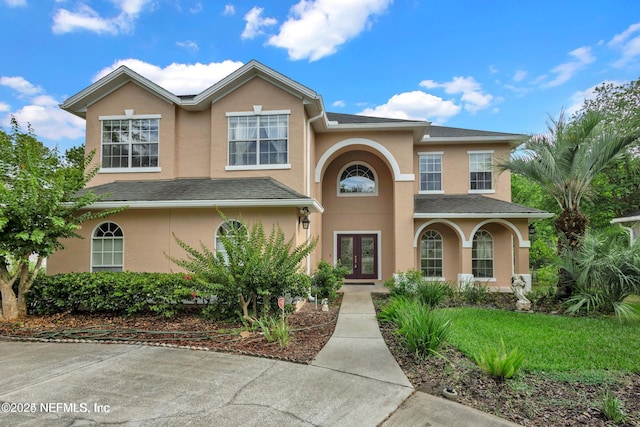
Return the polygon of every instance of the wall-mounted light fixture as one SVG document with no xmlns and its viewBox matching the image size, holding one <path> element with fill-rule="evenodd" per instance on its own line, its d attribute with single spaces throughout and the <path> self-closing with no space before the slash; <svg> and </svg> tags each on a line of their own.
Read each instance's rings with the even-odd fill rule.
<svg viewBox="0 0 640 427">
<path fill-rule="evenodd" d="M 536 234 L 536 230 L 534 224 L 532 223 L 533 224 L 529 224 L 528 229 L 529 236 L 534 236 Z"/>
<path fill-rule="evenodd" d="M 300 222 L 305 230 L 309 228 L 310 220 L 309 218 L 310 214 L 308 207 L 304 207 L 300 209 L 299 219 L 299 223 L 300 225 Z"/>
</svg>

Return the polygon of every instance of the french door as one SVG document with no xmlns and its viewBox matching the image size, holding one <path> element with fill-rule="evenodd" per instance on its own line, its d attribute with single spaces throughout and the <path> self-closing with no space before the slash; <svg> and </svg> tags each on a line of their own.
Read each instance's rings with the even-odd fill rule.
<svg viewBox="0 0 640 427">
<path fill-rule="evenodd" d="M 378 236 L 375 234 L 337 234 L 337 257 L 341 264 L 349 269 L 350 273 L 344 278 L 349 279 L 378 279 Z"/>
</svg>

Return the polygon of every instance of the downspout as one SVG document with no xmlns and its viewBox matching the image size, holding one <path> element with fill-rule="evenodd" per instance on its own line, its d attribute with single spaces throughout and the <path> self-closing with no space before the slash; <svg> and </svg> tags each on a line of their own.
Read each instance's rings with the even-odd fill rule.
<svg viewBox="0 0 640 427">
<path fill-rule="evenodd" d="M 325 113 L 323 109 L 319 114 L 313 117 L 308 119 L 306 125 L 306 167 L 307 171 L 306 182 L 305 195 L 310 198 L 311 183 L 311 179 L 312 175 L 311 170 L 311 123 L 323 117 Z M 310 277 L 311 273 L 310 253 L 307 257 L 306 268 L 306 272 Z M 311 232 L 310 228 L 306 230 L 306 240 L 309 241 L 311 236 Z"/>
</svg>

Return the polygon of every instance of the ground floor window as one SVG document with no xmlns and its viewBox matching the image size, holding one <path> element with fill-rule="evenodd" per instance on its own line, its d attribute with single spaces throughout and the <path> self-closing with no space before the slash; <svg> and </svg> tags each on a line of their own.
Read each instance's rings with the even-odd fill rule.
<svg viewBox="0 0 640 427">
<path fill-rule="evenodd" d="M 443 240 L 441 234 L 434 230 L 428 230 L 422 235 L 420 243 L 420 256 L 421 270 L 424 276 L 428 277 L 437 278 L 443 277 Z"/>
<path fill-rule="evenodd" d="M 221 224 L 218 228 L 216 233 L 215 244 L 215 249 L 216 253 L 221 253 L 227 263 L 228 263 L 228 254 L 223 242 L 221 238 L 222 235 L 228 235 L 229 231 L 233 229 L 238 230 L 244 228 L 243 224 L 241 222 L 234 220 L 230 220 Z"/>
<path fill-rule="evenodd" d="M 122 229 L 116 224 L 111 222 L 106 222 L 99 225 L 95 230 L 92 237 L 92 247 L 91 268 L 92 272 L 109 271 L 123 271 L 124 245 L 124 237 Z"/>
<path fill-rule="evenodd" d="M 479 230 L 473 238 L 472 257 L 472 272 L 475 278 L 494 278 L 493 257 L 493 237 L 487 230 Z"/>
</svg>

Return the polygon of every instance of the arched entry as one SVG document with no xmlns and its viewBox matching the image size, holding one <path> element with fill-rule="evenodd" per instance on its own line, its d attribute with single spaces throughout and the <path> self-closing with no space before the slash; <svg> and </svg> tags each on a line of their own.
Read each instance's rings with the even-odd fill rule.
<svg viewBox="0 0 640 427">
<path fill-rule="evenodd" d="M 393 171 L 389 166 L 385 157 L 366 146 L 343 146 L 341 150 L 334 150 L 334 155 L 328 158 L 323 168 L 322 181 L 322 204 L 325 209 L 322 216 L 322 258 L 335 264 L 339 263 L 349 268 L 350 272 L 346 279 L 353 281 L 376 281 L 393 272 L 394 266 L 393 248 L 394 234 L 394 213 L 393 209 L 394 189 Z"/>
</svg>

